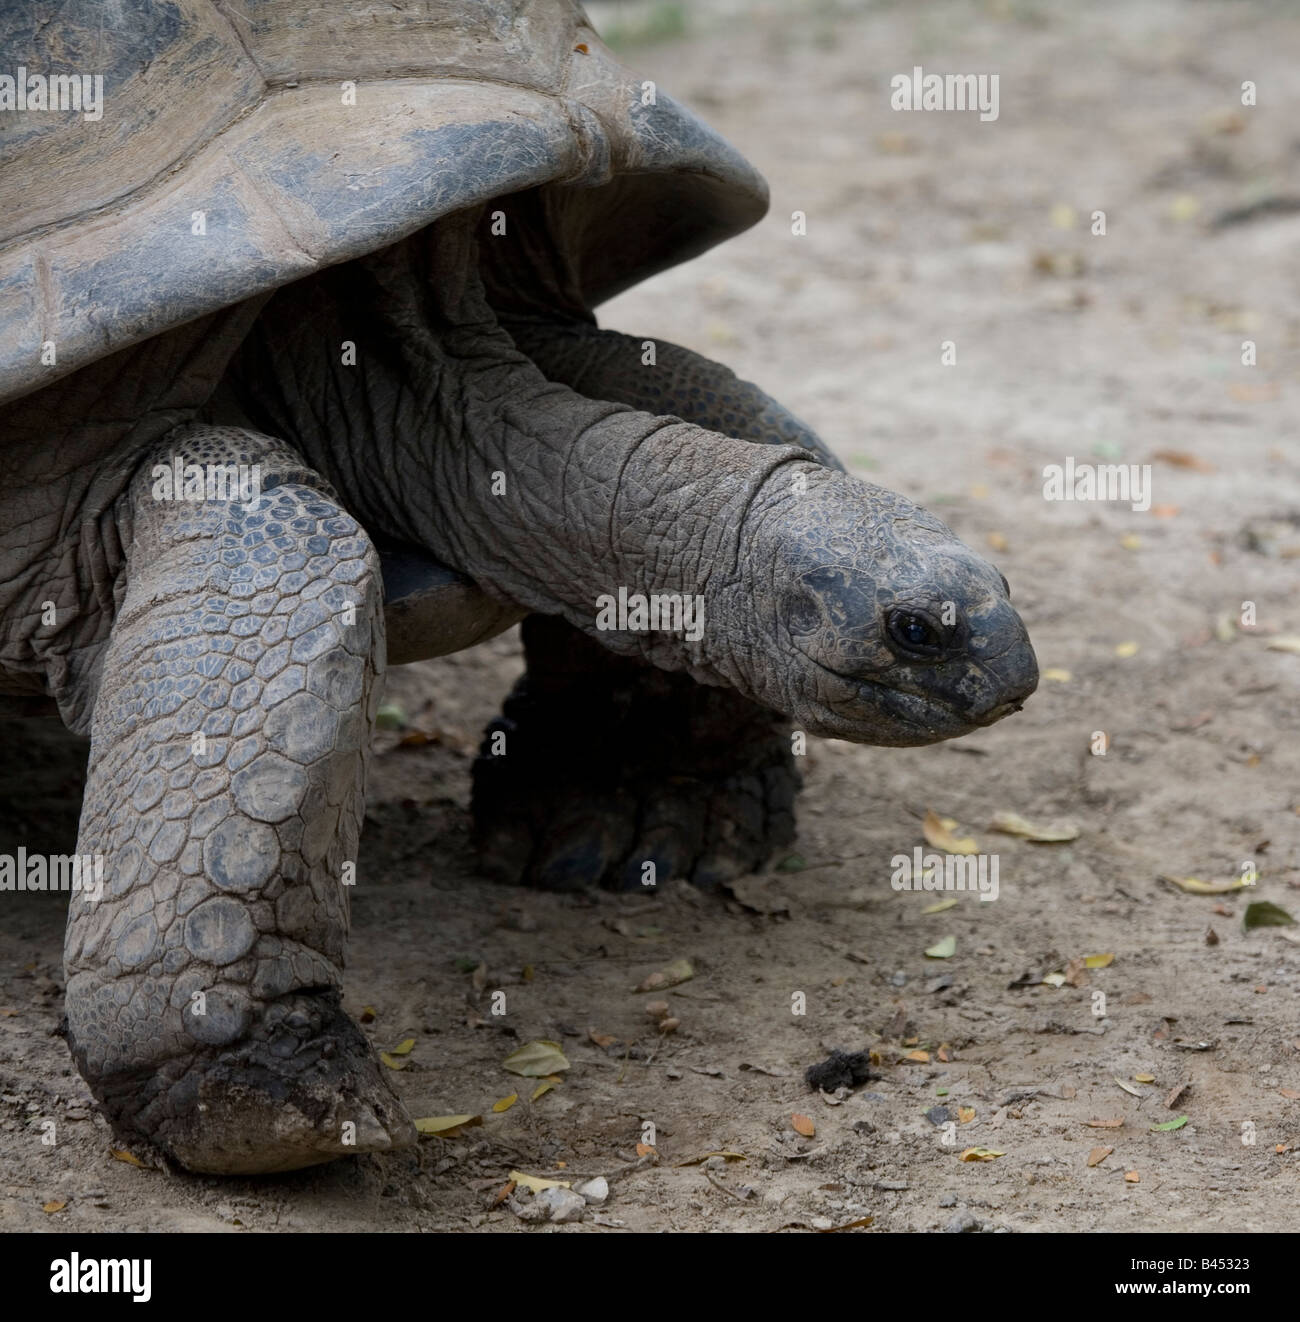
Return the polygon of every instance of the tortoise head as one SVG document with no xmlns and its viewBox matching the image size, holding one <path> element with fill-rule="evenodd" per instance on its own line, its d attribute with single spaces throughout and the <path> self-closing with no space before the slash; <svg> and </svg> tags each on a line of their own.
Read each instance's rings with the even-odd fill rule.
<svg viewBox="0 0 1300 1322">
<path fill-rule="evenodd" d="M 1019 710 L 1038 685 L 1037 662 L 1024 625 L 1010 601 L 1005 577 L 955 537 L 942 522 L 906 498 L 834 471 L 806 472 L 800 488 L 763 504 L 761 536 L 774 563 L 772 610 L 759 613 L 767 644 L 785 658 L 780 698 L 763 695 L 811 733 L 880 745 L 920 745 L 960 736 Z"/>
</svg>

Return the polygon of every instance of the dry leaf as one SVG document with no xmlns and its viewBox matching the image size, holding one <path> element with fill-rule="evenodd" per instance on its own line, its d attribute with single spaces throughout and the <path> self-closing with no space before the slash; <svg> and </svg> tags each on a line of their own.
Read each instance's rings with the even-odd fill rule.
<svg viewBox="0 0 1300 1322">
<path fill-rule="evenodd" d="M 1127 1082 L 1116 1077 L 1113 1077 L 1113 1081 L 1124 1091 L 1136 1097 L 1142 1097 L 1148 1095 Z"/>
<path fill-rule="evenodd" d="M 791 1117 L 792 1126 L 797 1133 L 807 1138 L 813 1138 L 816 1131 L 814 1121 L 805 1115 L 794 1113 Z"/>
<path fill-rule="evenodd" d="M 1003 553 L 1007 551 L 1009 543 L 1005 535 L 1000 532 L 994 531 L 987 534 L 987 542 L 990 548 L 996 552 Z"/>
<path fill-rule="evenodd" d="M 1270 650 L 1291 653 L 1300 653 L 1300 635 L 1281 635 L 1270 640 L 1265 650 Z"/>
<path fill-rule="evenodd" d="M 1155 1083 L 1155 1076 L 1148 1073 L 1143 1073 L 1134 1075 L 1134 1080 L 1139 1083 L 1146 1084 L 1151 1084 Z"/>
<path fill-rule="evenodd" d="M 969 855 L 978 853 L 978 846 L 975 840 L 969 837 L 957 838 L 952 833 L 956 824 L 949 819 L 940 819 L 932 809 L 927 809 L 923 822 L 922 830 L 926 842 L 936 849 L 950 854 Z"/>
<path fill-rule="evenodd" d="M 1202 473 L 1212 473 L 1216 470 L 1213 465 L 1190 453 L 1169 449 L 1155 451 L 1151 459 L 1161 461 L 1172 466 Z"/>
<path fill-rule="evenodd" d="M 512 1107 L 518 1100 L 518 1093 L 513 1093 L 508 1096 L 497 1101 L 492 1107 L 492 1111 L 499 1114 L 503 1113 Z"/>
<path fill-rule="evenodd" d="M 1160 874 L 1160 880 L 1167 882 L 1190 894 L 1211 895 L 1223 894 L 1246 887 L 1248 883 L 1240 876 L 1224 881 L 1206 881 L 1195 878 L 1181 878 L 1166 874 Z"/>
<path fill-rule="evenodd" d="M 1043 680 L 1064 683 L 1072 682 L 1072 672 L 1068 669 L 1057 667 L 1047 667 L 1041 671 L 1040 676 Z"/>
<path fill-rule="evenodd" d="M 965 1150 L 960 1154 L 959 1159 L 964 1162 L 976 1162 L 991 1161 L 1006 1154 L 1002 1151 L 984 1147 L 972 1147 Z"/>
<path fill-rule="evenodd" d="M 1140 1177 L 1139 1172 L 1135 1170 L 1126 1172 L 1124 1178 L 1127 1183 L 1140 1183 Z"/>
<path fill-rule="evenodd" d="M 924 953 L 927 958 L 940 959 L 951 958 L 956 952 L 956 936 L 950 935 L 943 938 L 935 944 L 927 948 Z"/>
<path fill-rule="evenodd" d="M 110 1155 L 116 1160 L 121 1161 L 142 1169 L 146 1168 L 144 1163 L 133 1154 L 126 1150 L 110 1148 Z"/>
<path fill-rule="evenodd" d="M 1131 532 L 1125 534 L 1120 537 L 1119 542 L 1122 548 L 1129 550 L 1136 550 L 1141 548 L 1141 540 L 1139 536 Z"/>
<path fill-rule="evenodd" d="M 663 990 L 694 978 L 693 967 L 687 959 L 677 959 L 663 969 L 649 975 L 634 991 L 640 993 Z"/>
<path fill-rule="evenodd" d="M 1125 659 L 1135 656 L 1140 651 L 1140 644 L 1134 641 L 1126 641 L 1115 646 L 1115 655 L 1120 658 Z"/>
<path fill-rule="evenodd" d="M 535 1194 L 539 1193 L 548 1188 L 571 1188 L 571 1181 L 562 1181 L 554 1180 L 543 1177 L 532 1176 L 516 1170 L 512 1170 L 509 1175 L 509 1179 L 517 1185 L 521 1185 L 529 1189 Z"/>
<path fill-rule="evenodd" d="M 646 1144 L 642 1142 L 637 1142 L 635 1150 L 637 1157 L 647 1156 L 656 1153 L 656 1148 L 652 1145 Z"/>
<path fill-rule="evenodd" d="M 961 1124 L 966 1124 L 972 1122 L 976 1117 L 976 1108 L 964 1106 L 958 1106 L 958 1119 Z"/>
<path fill-rule="evenodd" d="M 554 1080 L 546 1080 L 540 1084 L 531 1095 L 530 1101 L 535 1102 L 547 1093 L 553 1089 L 556 1085 Z"/>
<path fill-rule="evenodd" d="M 1123 1117 L 1112 1117 L 1112 1118 L 1084 1121 L 1085 1127 L 1104 1129 L 1121 1128 L 1125 1123 Z"/>
<path fill-rule="evenodd" d="M 63 1210 L 67 1207 L 66 1201 L 49 1201 L 44 1204 L 42 1209 L 44 1213 L 51 1214 L 59 1212 Z"/>
<path fill-rule="evenodd" d="M 415 1118 L 414 1125 L 418 1132 L 422 1134 L 446 1138 L 458 1137 L 464 1128 L 481 1126 L 483 1122 L 482 1117 L 478 1115 L 447 1116 Z"/>
<path fill-rule="evenodd" d="M 1037 826 L 1014 812 L 997 812 L 990 822 L 990 830 L 1024 838 L 1034 842 L 1052 843 L 1072 841 L 1080 836 L 1079 828 L 1071 823 L 1065 822 Z"/>
<path fill-rule="evenodd" d="M 870 1226 L 875 1218 L 871 1215 L 867 1215 L 843 1224 L 822 1229 L 817 1233 L 834 1233 L 851 1229 Z"/>
<path fill-rule="evenodd" d="M 1109 967 L 1113 962 L 1115 957 L 1114 953 L 1102 953 L 1104 954 L 1089 955 L 1084 957 L 1084 966 L 1089 969 L 1099 969 Z"/>
<path fill-rule="evenodd" d="M 921 912 L 927 915 L 942 912 L 955 907 L 959 902 L 956 897 L 949 897 L 933 904 L 925 906 Z"/>
<path fill-rule="evenodd" d="M 540 1040 L 525 1045 L 509 1055 L 503 1063 L 505 1069 L 522 1077 L 535 1078 L 556 1074 L 569 1069 L 570 1064 L 557 1043 L 547 1040 Z"/>
<path fill-rule="evenodd" d="M 1087 1163 L 1088 1167 L 1095 1167 L 1098 1165 L 1114 1152 L 1114 1148 L 1107 1146 L 1100 1146 L 1094 1148 L 1088 1153 Z"/>
<path fill-rule="evenodd" d="M 747 1160 L 745 1154 L 728 1150 L 710 1151 L 674 1164 L 677 1168 L 688 1167 L 705 1163 L 712 1157 L 720 1157 L 729 1162 Z M 638 1155 L 644 1155 L 639 1149 L 646 1145 L 638 1145 Z M 652 1147 L 648 1151 L 655 1151 Z"/>
<path fill-rule="evenodd" d="M 603 1048 L 607 1048 L 617 1043 L 619 1040 L 615 1035 L 598 1033 L 594 1027 L 589 1027 L 588 1034 L 589 1039 L 595 1044 Z"/>
</svg>

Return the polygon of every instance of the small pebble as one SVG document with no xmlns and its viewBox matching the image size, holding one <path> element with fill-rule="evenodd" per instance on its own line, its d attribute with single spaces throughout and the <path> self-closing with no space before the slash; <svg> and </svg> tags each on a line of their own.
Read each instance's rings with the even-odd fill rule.
<svg viewBox="0 0 1300 1322">
<path fill-rule="evenodd" d="M 590 1205 L 601 1205 L 607 1200 L 609 1193 L 608 1181 L 603 1177 L 596 1177 L 576 1187 L 575 1192 L 582 1196 L 586 1203 Z"/>
</svg>

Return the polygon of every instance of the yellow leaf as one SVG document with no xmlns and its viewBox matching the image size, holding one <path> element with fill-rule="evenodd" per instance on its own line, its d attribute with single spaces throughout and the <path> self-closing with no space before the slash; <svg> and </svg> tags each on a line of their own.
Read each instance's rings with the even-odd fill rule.
<svg viewBox="0 0 1300 1322">
<path fill-rule="evenodd" d="M 1109 967 L 1113 962 L 1115 957 L 1114 953 L 1107 953 L 1103 954 L 1089 955 L 1084 957 L 1084 967 L 1091 969 L 1097 969 Z"/>
<path fill-rule="evenodd" d="M 536 1194 L 550 1188 L 571 1188 L 571 1181 L 559 1181 L 530 1175 L 513 1169 L 509 1174 L 509 1179 L 519 1185 L 526 1187 Z"/>
<path fill-rule="evenodd" d="M 1142 1073 L 1134 1075 L 1134 1080 L 1139 1083 L 1146 1084 L 1151 1084 L 1155 1083 L 1155 1076 L 1148 1073 Z"/>
<path fill-rule="evenodd" d="M 535 1102 L 555 1087 L 555 1082 L 548 1080 L 540 1084 L 531 1095 L 530 1101 Z"/>
<path fill-rule="evenodd" d="M 923 1050 L 915 1050 L 906 1054 L 904 1059 L 910 1062 L 917 1063 L 929 1063 L 930 1058 L 929 1053 Z"/>
<path fill-rule="evenodd" d="M 143 1162 L 133 1154 L 128 1151 L 110 1148 L 110 1154 L 115 1159 L 143 1169 L 145 1166 Z"/>
<path fill-rule="evenodd" d="M 67 1205 L 66 1201 L 49 1201 L 44 1204 L 42 1209 L 44 1213 L 51 1214 L 59 1212 L 65 1209 Z"/>
<path fill-rule="evenodd" d="M 397 1056 L 392 1053 L 385 1051 L 379 1052 L 380 1058 L 384 1065 L 393 1070 L 400 1070 L 405 1069 L 410 1062 L 407 1058 Z"/>
<path fill-rule="evenodd" d="M 815 1137 L 815 1123 L 805 1115 L 796 1113 L 791 1116 L 792 1126 L 796 1132 L 807 1138 Z"/>
<path fill-rule="evenodd" d="M 1005 1155 L 1003 1151 L 982 1147 L 972 1147 L 965 1150 L 960 1154 L 959 1159 L 964 1162 L 977 1162 L 990 1161 Z"/>
<path fill-rule="evenodd" d="M 732 1161 L 747 1160 L 745 1154 L 728 1150 L 720 1150 L 707 1153 L 676 1163 L 677 1167 L 687 1167 L 702 1164 L 715 1156 L 720 1157 L 729 1162 Z"/>
<path fill-rule="evenodd" d="M 1267 650 L 1300 654 L 1300 635 L 1283 635 L 1273 638 L 1267 645 Z"/>
<path fill-rule="evenodd" d="M 1137 642 L 1127 641 L 1116 646 L 1115 651 L 1115 656 L 1125 659 L 1135 656 L 1140 651 L 1140 646 Z"/>
<path fill-rule="evenodd" d="M 557 1043 L 547 1040 L 540 1040 L 525 1045 L 509 1055 L 503 1063 L 505 1069 L 523 1077 L 534 1078 L 543 1077 L 568 1070 L 570 1064 Z"/>
<path fill-rule="evenodd" d="M 1080 831 L 1073 823 L 1063 822 L 1046 825 L 1035 825 L 1016 813 L 1010 812 L 997 812 L 990 822 L 990 830 L 1024 838 L 1034 842 L 1050 843 L 1067 842 L 1078 838 Z"/>
<path fill-rule="evenodd" d="M 946 826 L 932 809 L 927 809 L 923 822 L 923 834 L 926 841 L 934 848 L 950 854 L 969 855 L 978 853 L 978 846 L 975 840 L 969 837 L 957 838 L 952 833 L 952 828 Z"/>
<path fill-rule="evenodd" d="M 1006 537 L 1002 532 L 994 531 L 987 534 L 987 542 L 990 548 L 996 552 L 1003 553 L 1007 551 L 1009 544 Z"/>
<path fill-rule="evenodd" d="M 1045 975 L 1041 982 L 1045 985 L 1048 985 L 1059 988 L 1065 985 L 1067 979 L 1065 974 L 1057 972 Z"/>
<path fill-rule="evenodd" d="M 1190 894 L 1212 895 L 1223 894 L 1251 885 L 1244 877 L 1240 876 L 1224 881 L 1206 881 L 1195 878 L 1182 878 L 1161 874 L 1161 879 Z"/>
<path fill-rule="evenodd" d="M 415 1045 L 415 1038 L 409 1038 L 404 1040 L 391 1050 L 389 1054 L 396 1056 L 404 1056 L 409 1054 Z"/>
<path fill-rule="evenodd" d="M 1182 223 L 1190 220 L 1196 216 L 1200 210 L 1200 202 L 1195 196 L 1188 194 L 1180 194 L 1172 200 L 1169 210 L 1170 217 L 1177 222 Z"/>
<path fill-rule="evenodd" d="M 1057 203 L 1052 207 L 1050 215 L 1051 223 L 1054 228 L 1067 230 L 1075 228 L 1077 221 L 1077 214 L 1072 207 L 1064 203 Z"/>
<path fill-rule="evenodd" d="M 1139 536 L 1133 533 L 1126 533 L 1120 537 L 1119 543 L 1123 549 L 1130 550 L 1139 550 L 1142 544 Z"/>
<path fill-rule="evenodd" d="M 662 990 L 692 979 L 694 975 L 693 967 L 687 959 L 677 959 L 663 969 L 649 975 L 634 991 L 639 993 Z"/>
<path fill-rule="evenodd" d="M 508 1096 L 500 1100 L 493 1104 L 492 1111 L 499 1114 L 505 1112 L 518 1101 L 518 1093 L 513 1093 Z"/>
<path fill-rule="evenodd" d="M 957 898 L 953 897 L 949 897 L 925 907 L 920 911 L 924 914 L 933 914 L 945 911 L 956 906 L 958 902 Z"/>
<path fill-rule="evenodd" d="M 972 1107 L 958 1106 L 958 1118 L 960 1123 L 965 1124 L 972 1122 L 976 1117 L 976 1109 Z"/>
<path fill-rule="evenodd" d="M 414 1119 L 414 1125 L 419 1133 L 447 1138 L 459 1136 L 459 1131 L 463 1128 L 481 1126 L 483 1122 L 480 1115 L 457 1115 L 453 1116 L 427 1117 Z"/>
<path fill-rule="evenodd" d="M 924 953 L 927 958 L 944 959 L 951 958 L 956 952 L 956 936 L 950 935 L 945 937 L 935 944 L 926 949 Z"/>
<path fill-rule="evenodd" d="M 1041 671 L 1041 678 L 1046 681 L 1050 681 L 1064 683 L 1069 683 L 1072 679 L 1072 672 L 1065 668 L 1053 667 L 1047 667 Z"/>
</svg>

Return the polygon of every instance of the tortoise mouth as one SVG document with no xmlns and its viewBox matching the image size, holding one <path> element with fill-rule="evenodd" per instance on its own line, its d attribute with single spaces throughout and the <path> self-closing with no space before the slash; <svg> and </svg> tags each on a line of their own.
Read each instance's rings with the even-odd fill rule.
<svg viewBox="0 0 1300 1322">
<path fill-rule="evenodd" d="M 1025 689 L 1009 693 L 999 684 L 995 701 L 975 709 L 914 685 L 892 683 L 844 674 L 808 657 L 824 675 L 834 680 L 843 693 L 820 700 L 819 705 L 832 717 L 828 725 L 841 731 L 831 737 L 853 738 L 860 730 L 864 742 L 895 746 L 916 746 L 957 738 L 989 726 L 1023 709 L 1024 702 L 1036 686 L 1036 680 Z M 844 732 L 848 726 L 854 733 Z"/>
</svg>

